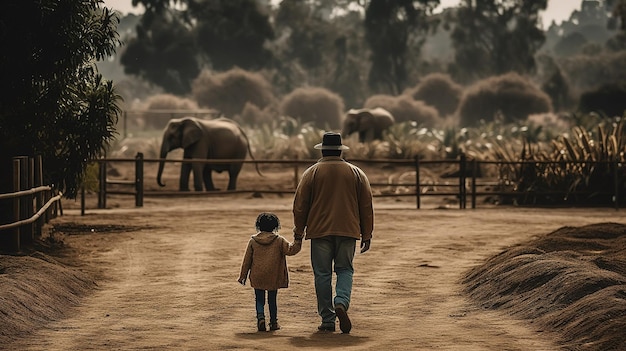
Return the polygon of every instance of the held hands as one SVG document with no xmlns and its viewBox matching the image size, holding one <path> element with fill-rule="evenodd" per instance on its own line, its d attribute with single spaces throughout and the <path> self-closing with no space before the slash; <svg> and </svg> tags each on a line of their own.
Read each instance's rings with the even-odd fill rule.
<svg viewBox="0 0 626 351">
<path fill-rule="evenodd" d="M 370 247 L 371 239 L 369 240 L 362 240 L 361 243 L 360 247 L 361 247 L 360 253 L 364 253 L 370 249 Z"/>
</svg>

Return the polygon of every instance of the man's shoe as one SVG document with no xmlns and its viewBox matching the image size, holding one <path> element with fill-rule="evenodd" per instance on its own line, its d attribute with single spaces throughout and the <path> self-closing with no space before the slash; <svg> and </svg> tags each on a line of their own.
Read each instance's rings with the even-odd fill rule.
<svg viewBox="0 0 626 351">
<path fill-rule="evenodd" d="M 340 329 L 343 333 L 348 333 L 351 331 L 352 325 L 350 319 L 344 306 L 340 304 L 338 304 L 335 308 L 335 312 L 338 319 L 339 319 L 339 323 Z"/>
<path fill-rule="evenodd" d="M 322 323 L 318 328 L 319 331 L 330 332 L 334 332 L 335 330 L 335 324 L 333 323 Z"/>
<path fill-rule="evenodd" d="M 258 327 L 258 331 L 266 331 L 266 328 L 265 319 L 258 319 L 257 326 Z"/>
<path fill-rule="evenodd" d="M 277 321 L 273 322 L 270 322 L 269 326 L 269 330 L 272 331 L 278 330 L 281 329 L 281 328 Z"/>
</svg>

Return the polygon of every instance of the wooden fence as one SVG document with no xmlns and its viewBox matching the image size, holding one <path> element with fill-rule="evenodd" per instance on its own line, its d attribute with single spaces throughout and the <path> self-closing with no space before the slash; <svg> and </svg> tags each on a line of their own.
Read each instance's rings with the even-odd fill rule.
<svg viewBox="0 0 626 351">
<path fill-rule="evenodd" d="M 514 198 L 522 196 L 533 196 L 540 194 L 530 190 L 525 192 L 516 191 L 512 183 L 513 177 L 501 176 L 494 178 L 483 178 L 478 176 L 483 168 L 493 166 L 499 169 L 550 164 L 564 165 L 564 161 L 554 162 L 530 161 L 517 162 L 468 160 L 463 154 L 457 160 L 381 159 L 348 159 L 349 162 L 361 165 L 383 164 L 387 167 L 406 167 L 416 174 L 411 182 L 400 183 L 371 181 L 372 189 L 404 189 L 404 191 L 376 191 L 374 197 L 391 197 L 410 196 L 415 197 L 416 208 L 420 210 L 423 197 L 442 196 L 457 198 L 459 209 L 466 209 L 469 202 L 472 209 L 476 208 L 478 197 L 489 197 Z M 108 194 L 134 195 L 136 207 L 142 207 L 144 196 L 202 196 L 244 193 L 294 193 L 299 180 L 300 171 L 318 160 L 245 160 L 244 163 L 268 164 L 280 164 L 293 168 L 293 187 L 283 190 L 272 190 L 259 188 L 243 190 L 206 192 L 148 191 L 144 190 L 144 164 L 152 162 L 187 163 L 222 163 L 241 162 L 241 160 L 216 160 L 196 159 L 186 160 L 146 159 L 139 152 L 135 158 L 99 159 L 99 177 L 98 208 L 106 208 L 106 199 Z M 105 176 L 108 162 L 135 162 L 135 175 L 133 180 L 122 179 L 118 180 L 110 179 Z M 607 162 L 612 164 L 614 183 L 611 195 L 616 209 L 620 207 L 620 185 L 622 174 L 618 171 L 623 166 L 616 162 Z M 438 166 L 455 169 L 453 176 L 445 181 L 423 176 L 424 171 Z M 128 190 L 109 190 L 109 185 L 119 185 L 128 186 Z M 590 161 L 568 162 L 568 163 L 590 165 Z M 569 192 L 570 196 L 588 194 Z M 554 195 L 561 194 L 555 190 Z"/>
<path fill-rule="evenodd" d="M 42 161 L 40 156 L 34 157 L 21 156 L 13 158 L 13 193 L 0 194 L 0 201 L 12 201 L 14 222 L 0 225 L 0 234 L 6 247 L 0 248 L 7 252 L 19 252 L 23 246 L 32 244 L 35 238 L 41 235 L 43 225 L 56 216 L 60 208 L 62 194 L 58 193 L 50 186 L 43 185 L 43 178 Z"/>
</svg>

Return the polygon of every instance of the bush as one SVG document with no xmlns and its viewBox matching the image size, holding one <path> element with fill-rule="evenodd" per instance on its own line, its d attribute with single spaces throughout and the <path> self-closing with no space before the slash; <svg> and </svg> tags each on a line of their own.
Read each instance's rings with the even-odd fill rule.
<svg viewBox="0 0 626 351">
<path fill-rule="evenodd" d="M 246 104 L 251 103 L 262 109 L 273 104 L 275 100 L 271 84 L 260 74 L 246 71 L 239 68 L 235 68 L 225 72 L 215 74 L 207 70 L 203 70 L 197 78 L 192 82 L 192 94 L 199 106 L 211 108 L 218 110 L 227 117 L 233 117 L 242 113 Z"/>
<path fill-rule="evenodd" d="M 470 126 L 477 125 L 481 120 L 489 122 L 496 120 L 500 120 L 505 123 L 525 120 L 529 115 L 550 112 L 552 111 L 552 104 L 549 96 L 525 78 L 515 73 L 509 73 L 504 75 L 487 78 L 476 83 L 465 91 L 459 106 L 458 112 L 461 126 Z"/>
<path fill-rule="evenodd" d="M 150 97 L 145 101 L 143 109 L 146 110 L 154 110 L 156 111 L 143 113 L 142 117 L 145 127 L 160 129 L 163 129 L 167 123 L 171 118 L 180 117 L 176 110 L 181 110 L 181 112 L 188 110 L 197 110 L 198 108 L 197 104 L 192 100 L 187 98 L 183 98 L 170 94 L 159 94 Z"/>
<path fill-rule="evenodd" d="M 594 55 L 578 55 L 566 58 L 559 59 L 559 65 L 573 88 L 576 96 L 582 92 L 597 89 L 600 83 L 617 83 L 626 80 L 626 51 L 621 51 L 614 53 L 601 53 Z"/>
<path fill-rule="evenodd" d="M 597 89 L 583 93 L 580 97 L 579 106 L 579 111 L 585 113 L 597 112 L 608 117 L 623 117 L 626 110 L 626 84 L 622 83 L 610 83 L 602 86 Z"/>
<path fill-rule="evenodd" d="M 272 113 L 269 108 L 262 110 L 257 106 L 249 102 L 245 104 L 242 112 L 237 120 L 245 125 L 256 126 L 271 123 L 275 114 Z"/>
<path fill-rule="evenodd" d="M 428 105 L 435 107 L 441 116 L 445 116 L 453 114 L 456 110 L 459 104 L 463 91 L 463 87 L 453 81 L 449 75 L 440 73 L 433 73 L 424 77 L 417 86 L 406 92 L 415 100 L 422 101 Z"/>
<path fill-rule="evenodd" d="M 298 88 L 284 97 L 281 102 L 279 109 L 281 114 L 287 116 L 298 119 L 302 122 L 314 122 L 318 128 L 326 128 L 335 130 L 340 128 L 345 108 L 343 100 L 340 96 L 324 88 L 311 87 L 305 88 Z"/>
<path fill-rule="evenodd" d="M 440 118 L 437 110 L 433 107 L 427 105 L 421 101 L 414 100 L 411 96 L 405 95 L 401 95 L 396 97 L 387 95 L 374 95 L 367 99 L 364 105 L 365 108 L 372 108 L 381 107 L 389 111 L 394 117 L 396 123 L 399 123 L 409 121 L 413 121 L 422 126 L 427 127 L 434 127 L 440 123 Z"/>
</svg>

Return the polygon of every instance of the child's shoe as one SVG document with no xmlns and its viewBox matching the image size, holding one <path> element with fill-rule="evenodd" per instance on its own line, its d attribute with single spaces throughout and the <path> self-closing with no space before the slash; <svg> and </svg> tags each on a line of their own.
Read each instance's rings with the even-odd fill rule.
<svg viewBox="0 0 626 351">
<path fill-rule="evenodd" d="M 281 328 L 278 322 L 276 321 L 271 321 L 269 327 L 270 331 L 272 331 L 279 330 Z"/>
<path fill-rule="evenodd" d="M 266 325 L 265 320 L 266 319 L 260 318 L 257 323 L 258 331 L 266 331 Z"/>
</svg>

